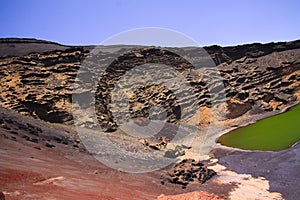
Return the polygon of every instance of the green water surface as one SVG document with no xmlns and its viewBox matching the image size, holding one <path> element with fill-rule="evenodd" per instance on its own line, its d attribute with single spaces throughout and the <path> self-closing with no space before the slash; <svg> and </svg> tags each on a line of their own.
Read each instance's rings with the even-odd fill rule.
<svg viewBox="0 0 300 200">
<path fill-rule="evenodd" d="M 218 142 L 224 145 L 237 148 L 249 150 L 277 151 L 289 148 L 298 141 L 300 140 L 300 103 L 298 105 L 288 110 L 288 111 L 275 116 L 264 119 L 248 126 L 236 129 L 228 133 L 221 136 L 218 140 Z"/>
</svg>

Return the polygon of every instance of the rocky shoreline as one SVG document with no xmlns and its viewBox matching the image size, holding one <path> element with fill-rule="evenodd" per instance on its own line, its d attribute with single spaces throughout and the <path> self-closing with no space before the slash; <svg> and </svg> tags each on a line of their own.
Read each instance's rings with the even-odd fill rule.
<svg viewBox="0 0 300 200">
<path fill-rule="evenodd" d="M 219 143 L 217 143 L 217 140 L 220 137 L 223 135 L 228 133 L 236 129 L 250 125 L 267 118 L 275 116 L 286 112 L 290 109 L 296 106 L 300 103 L 300 101 L 297 101 L 289 105 L 287 105 L 281 110 L 275 111 L 271 113 L 266 113 L 262 115 L 254 116 L 243 116 L 246 118 L 241 119 L 238 123 L 239 125 L 237 126 L 235 125 L 231 127 L 226 128 L 217 135 L 216 143 L 217 144 L 219 148 L 223 148 L 235 150 L 244 151 L 256 151 L 258 152 L 262 150 L 250 150 L 240 149 L 232 147 L 225 146 Z M 290 147 L 292 147 L 298 144 L 299 142 L 299 141 L 297 142 Z M 237 123 L 236 120 L 235 123 Z M 271 150 L 270 152 L 272 152 Z"/>
</svg>

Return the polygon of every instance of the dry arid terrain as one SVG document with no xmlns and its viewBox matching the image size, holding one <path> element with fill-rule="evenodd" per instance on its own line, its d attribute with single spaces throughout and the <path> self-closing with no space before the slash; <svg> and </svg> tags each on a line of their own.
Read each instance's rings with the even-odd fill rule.
<svg viewBox="0 0 300 200">
<path fill-rule="evenodd" d="M 216 143 L 216 139 L 227 131 L 282 112 L 288 108 L 299 103 L 300 97 L 300 41 L 261 44 L 257 43 L 230 47 L 211 46 L 203 47 L 213 62 L 207 61 L 197 54 L 200 48 L 192 47 L 166 49 L 155 47 L 124 46 L 66 46 L 55 43 L 31 39 L 8 38 L 0 40 L 0 199 L 67 199 L 155 199 L 159 200 L 188 199 L 230 199 L 234 200 L 247 199 L 286 199 L 295 200 L 299 198 L 300 166 L 300 144 L 298 143 L 288 149 L 274 152 L 262 151 L 249 151 L 226 147 Z M 78 131 L 82 130 L 88 132 L 97 126 L 101 127 L 107 137 L 115 145 L 138 155 L 161 155 L 168 158 L 176 158 L 177 162 L 155 170 L 150 170 L 152 166 L 147 164 L 145 173 L 131 173 L 102 164 L 84 143 Z M 148 63 L 169 65 L 185 79 L 194 90 L 188 93 L 175 79 L 172 92 L 162 85 L 151 83 L 156 68 L 149 67 L 146 73 L 141 67 L 134 71 L 134 81 L 127 81 L 125 74 L 136 67 Z M 141 124 L 148 123 L 149 111 L 155 119 L 166 114 L 166 123 L 156 135 L 146 138 L 125 134 L 134 131 L 131 125 L 125 125 L 121 130 L 117 123 L 122 122 L 124 116 L 128 116 Z M 117 98 L 112 95 L 116 86 L 123 88 L 133 88 L 142 81 L 148 82 L 144 86 L 135 88 L 128 101 L 130 108 L 128 112 L 122 98 Z M 213 123 L 219 127 L 198 148 L 199 143 L 190 140 L 203 136 Z M 154 76 L 160 80 L 173 80 L 169 71 L 162 69 Z M 194 75 L 194 66 L 210 63 L 202 67 L 205 73 Z M 107 148 L 101 153 L 113 157 L 119 153 Z M 117 107 L 118 114 L 114 114 L 110 106 L 113 101 Z M 97 76 L 100 67 L 107 66 L 101 77 Z M 175 140 L 178 131 L 184 135 L 183 140 Z M 96 61 L 89 58 L 96 47 Z M 159 105 L 165 109 L 151 109 L 151 105 Z M 160 126 L 159 120 L 155 120 L 153 127 Z M 95 82 L 97 87 L 91 87 Z M 99 68 L 91 67 L 96 64 Z"/>
</svg>

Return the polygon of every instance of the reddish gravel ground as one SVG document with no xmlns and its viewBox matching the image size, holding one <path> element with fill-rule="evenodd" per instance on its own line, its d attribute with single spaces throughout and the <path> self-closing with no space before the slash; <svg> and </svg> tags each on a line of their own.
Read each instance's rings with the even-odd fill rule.
<svg viewBox="0 0 300 200">
<path fill-rule="evenodd" d="M 130 174 L 117 171 L 102 165 L 91 156 L 86 153 L 73 150 L 66 147 L 58 147 L 51 149 L 39 144 L 28 142 L 18 136 L 13 140 L 4 137 L 2 136 L 10 134 L 0 129 L 0 192 L 3 192 L 6 200 L 27 200 L 31 199 L 48 200 L 60 199 L 67 200 L 92 200 L 99 199 L 103 200 L 124 199 L 132 200 L 149 199 L 155 199 L 162 194 L 170 195 L 191 192 L 200 189 L 198 185 L 190 185 L 187 189 L 183 189 L 178 185 L 169 184 L 163 185 L 160 184 L 160 172 L 155 172 L 143 174 Z M 200 190 L 213 190 L 220 191 L 221 185 L 211 185 L 207 184 Z M 228 188 L 221 193 L 228 192 Z M 39 146 L 40 150 L 35 147 Z"/>
<path fill-rule="evenodd" d="M 215 195 L 207 193 L 208 192 L 199 192 L 195 191 L 195 192 L 188 193 L 176 195 L 166 195 L 168 196 L 162 195 L 157 198 L 157 200 L 221 200 L 221 198 Z"/>
<path fill-rule="evenodd" d="M 8 200 L 27 199 L 63 199 L 67 200 L 82 199 L 90 200 L 99 199 L 107 200 L 114 199 L 142 199 L 154 199 L 159 195 L 160 187 L 159 182 L 150 176 L 127 174 L 115 171 L 100 165 L 91 157 L 82 153 L 77 153 L 79 157 L 75 157 L 76 153 L 73 155 L 61 155 L 54 151 L 45 149 L 39 150 L 29 146 L 21 145 L 20 143 L 6 140 L 4 145 L 4 139 L 1 139 L 0 158 L 0 187 Z"/>
</svg>

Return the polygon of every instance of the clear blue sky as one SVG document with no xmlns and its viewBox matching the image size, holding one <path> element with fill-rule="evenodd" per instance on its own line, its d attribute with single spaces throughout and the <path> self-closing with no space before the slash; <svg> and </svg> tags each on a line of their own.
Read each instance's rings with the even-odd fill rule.
<svg viewBox="0 0 300 200">
<path fill-rule="evenodd" d="M 64 44 L 99 44 L 104 40 L 120 32 L 132 29 L 146 27 L 158 27 L 172 29 L 180 32 L 189 36 L 198 42 L 200 46 L 207 45 L 218 44 L 224 46 L 257 42 L 286 41 L 300 39 L 300 0 L 208 0 L 204 1 L 198 0 L 82 0 L 1 0 L 0 13 L 0 37 L 26 37 L 42 39 L 58 42 Z"/>
</svg>

